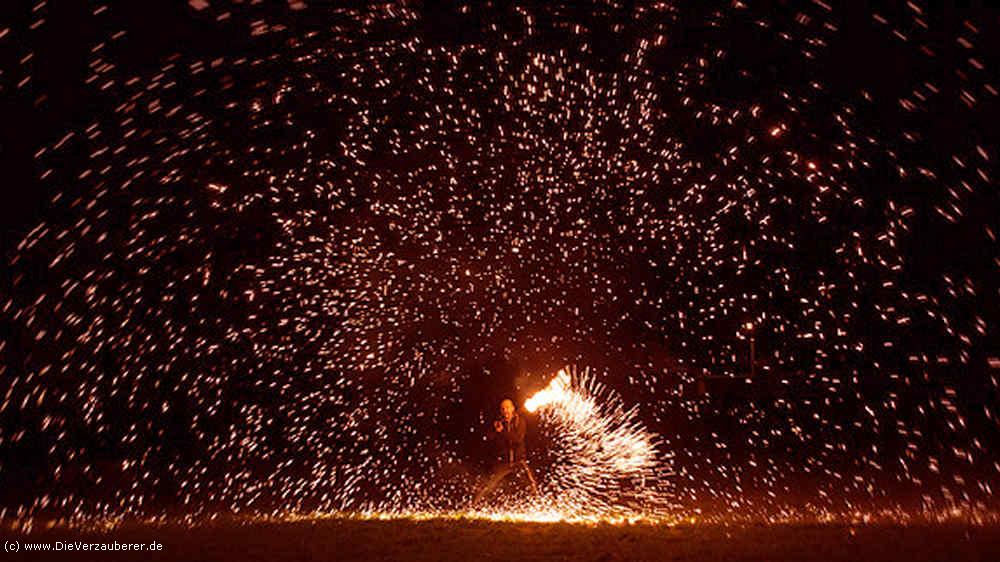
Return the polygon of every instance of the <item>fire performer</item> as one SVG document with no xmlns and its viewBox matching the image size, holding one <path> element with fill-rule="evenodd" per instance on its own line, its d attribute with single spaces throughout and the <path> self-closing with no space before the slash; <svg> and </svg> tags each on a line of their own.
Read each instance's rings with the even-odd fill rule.
<svg viewBox="0 0 1000 562">
<path fill-rule="evenodd" d="M 526 429 L 525 422 L 516 412 L 514 402 L 509 399 L 504 399 L 500 404 L 501 418 L 493 422 L 493 430 L 489 432 L 489 439 L 493 441 L 497 449 L 498 458 L 488 478 L 479 488 L 474 497 L 472 505 L 478 505 L 481 500 L 487 496 L 509 475 L 521 470 L 525 473 L 534 493 L 539 494 L 537 483 L 526 461 L 526 450 L 524 441 Z"/>
</svg>

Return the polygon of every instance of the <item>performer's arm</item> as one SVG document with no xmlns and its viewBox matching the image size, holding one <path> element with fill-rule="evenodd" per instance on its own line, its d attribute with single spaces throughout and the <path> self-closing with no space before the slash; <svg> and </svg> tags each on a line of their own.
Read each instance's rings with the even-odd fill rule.
<svg viewBox="0 0 1000 562">
<path fill-rule="evenodd" d="M 509 438 L 511 445 L 516 445 L 524 442 L 526 431 L 526 427 L 524 419 L 518 416 L 518 422 L 511 430 Z"/>
<path fill-rule="evenodd" d="M 488 441 L 494 441 L 500 438 L 505 434 L 502 430 L 502 425 L 499 430 L 497 426 L 499 422 L 495 421 L 488 427 L 486 437 Z"/>
</svg>

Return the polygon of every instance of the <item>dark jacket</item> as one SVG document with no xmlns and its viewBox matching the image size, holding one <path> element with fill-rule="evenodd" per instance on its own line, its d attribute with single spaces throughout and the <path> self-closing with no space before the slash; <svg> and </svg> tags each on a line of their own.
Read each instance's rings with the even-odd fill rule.
<svg viewBox="0 0 1000 562">
<path fill-rule="evenodd" d="M 490 438 L 495 443 L 498 461 L 509 463 L 524 460 L 526 455 L 526 451 L 524 442 L 526 430 L 525 422 L 516 412 L 509 422 L 502 419 L 495 420 L 503 424 L 504 429 L 498 432 L 492 423 L 488 429 Z"/>
</svg>

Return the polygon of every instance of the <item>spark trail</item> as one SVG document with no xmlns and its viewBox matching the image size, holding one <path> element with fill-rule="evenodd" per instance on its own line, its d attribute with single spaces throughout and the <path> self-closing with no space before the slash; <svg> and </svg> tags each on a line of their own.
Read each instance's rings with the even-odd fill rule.
<svg viewBox="0 0 1000 562">
<path fill-rule="evenodd" d="M 616 394 L 608 390 L 591 376 L 588 370 L 579 371 L 568 367 L 559 370 L 549 384 L 525 402 L 527 412 L 540 412 L 543 431 L 552 432 L 556 437 L 552 440 L 557 452 L 557 459 L 546 472 L 542 481 L 557 511 L 568 514 L 607 515 L 621 512 L 651 516 L 665 510 L 670 496 L 667 487 L 662 484 L 668 481 L 668 455 L 657 450 L 656 436 L 645 429 L 637 418 L 635 408 L 625 408 Z"/>
</svg>

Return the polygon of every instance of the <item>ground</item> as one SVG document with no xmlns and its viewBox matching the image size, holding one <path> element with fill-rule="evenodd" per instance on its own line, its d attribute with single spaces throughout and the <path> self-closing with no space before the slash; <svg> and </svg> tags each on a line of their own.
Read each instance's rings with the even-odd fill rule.
<svg viewBox="0 0 1000 562">
<path fill-rule="evenodd" d="M 962 525 L 911 526 L 779 525 L 730 527 L 713 525 L 664 526 L 660 525 L 596 525 L 440 520 L 431 521 L 318 519 L 285 523 L 213 523 L 192 528 L 135 526 L 99 533 L 51 530 L 26 533 L 3 531 L 5 541 L 15 539 L 21 543 L 19 553 L 6 553 L 4 560 L 100 560 L 267 561 L 346 560 L 407 562 L 412 561 L 618 561 L 893 561 L 1000 561 L 1000 527 L 973 527 Z M 28 553 L 25 548 L 28 541 L 160 542 L 163 550 L 155 554 L 131 552 L 70 552 Z"/>
</svg>

